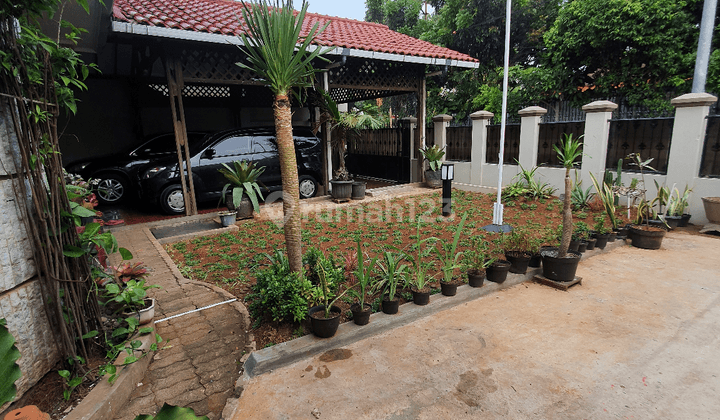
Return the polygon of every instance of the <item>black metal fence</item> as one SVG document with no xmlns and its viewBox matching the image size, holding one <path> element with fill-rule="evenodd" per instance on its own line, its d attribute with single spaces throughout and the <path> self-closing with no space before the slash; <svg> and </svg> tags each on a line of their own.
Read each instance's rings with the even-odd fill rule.
<svg viewBox="0 0 720 420">
<path fill-rule="evenodd" d="M 699 176 L 716 178 L 720 177 L 720 115 L 710 115 L 708 117 L 706 133 Z"/>
<path fill-rule="evenodd" d="M 558 158 L 553 146 L 556 145 L 560 146 L 561 142 L 566 135 L 571 135 L 575 138 L 579 138 L 584 134 L 585 126 L 585 121 L 574 121 L 572 122 L 561 122 L 541 123 L 539 126 L 539 137 L 537 163 L 539 165 L 558 167 L 562 166 Z M 582 161 L 580 156 L 577 161 Z"/>
<path fill-rule="evenodd" d="M 503 159 L 505 164 L 517 164 L 516 160 L 519 159 L 520 131 L 520 124 L 507 124 L 506 129 Z M 487 125 L 487 132 L 486 163 L 499 163 L 501 125 Z"/>
<path fill-rule="evenodd" d="M 453 161 L 471 161 L 472 141 L 472 126 L 458 126 L 456 127 L 448 127 L 446 130 L 446 140 L 447 144 L 446 153 L 446 159 Z"/>
<path fill-rule="evenodd" d="M 650 164 L 658 173 L 667 174 L 667 169 L 674 118 L 647 118 L 645 119 L 621 120 L 611 120 L 606 164 L 606 168 L 616 169 L 618 159 L 624 159 L 629 153 L 639 153 L 643 160 L 654 158 Z M 638 171 L 638 167 L 630 165 L 631 161 L 626 158 L 623 162 L 623 170 Z"/>
</svg>

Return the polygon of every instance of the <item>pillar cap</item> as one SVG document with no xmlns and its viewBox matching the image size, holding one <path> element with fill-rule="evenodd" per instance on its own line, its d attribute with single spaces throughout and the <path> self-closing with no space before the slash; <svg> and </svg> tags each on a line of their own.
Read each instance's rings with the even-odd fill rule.
<svg viewBox="0 0 720 420">
<path fill-rule="evenodd" d="M 604 112 L 611 112 L 618 108 L 618 105 L 610 101 L 604 100 L 599 101 L 595 101 L 585 105 L 581 109 L 587 113 Z"/>
<path fill-rule="evenodd" d="M 482 110 L 481 111 L 477 111 L 469 115 L 472 120 L 488 120 L 494 117 L 494 114 L 488 111 Z"/>
<path fill-rule="evenodd" d="M 417 122 L 417 118 L 416 117 L 408 116 L 409 117 L 404 117 L 399 120 L 402 122 L 416 123 Z"/>
<path fill-rule="evenodd" d="M 518 115 L 522 117 L 532 117 L 545 115 L 547 113 L 547 109 L 537 106 L 530 106 L 518 111 Z"/>
<path fill-rule="evenodd" d="M 684 107 L 688 107 L 709 106 L 717 102 L 717 97 L 713 95 L 706 93 L 688 93 L 675 98 L 671 100 L 671 104 L 677 108 Z"/>
<path fill-rule="evenodd" d="M 432 118 L 433 122 L 448 122 L 452 120 L 453 118 L 452 116 L 445 114 L 441 114 L 436 116 L 435 116 Z"/>
</svg>

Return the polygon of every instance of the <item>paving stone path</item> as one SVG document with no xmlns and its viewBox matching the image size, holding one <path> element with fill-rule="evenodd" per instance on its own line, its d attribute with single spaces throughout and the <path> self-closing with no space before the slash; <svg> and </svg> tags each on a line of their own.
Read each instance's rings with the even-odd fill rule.
<svg viewBox="0 0 720 420">
<path fill-rule="evenodd" d="M 227 399 L 240 396 L 235 386 L 241 366 L 241 358 L 252 350 L 252 343 L 247 332 L 249 321 L 247 313 L 243 305 L 237 302 L 225 303 L 206 309 L 186 314 L 190 311 L 231 300 L 232 296 L 220 289 L 205 283 L 185 280 L 147 228 L 135 225 L 112 230 L 120 245 L 133 253 L 135 262 L 143 262 L 152 270 L 147 283 L 160 285 L 161 289 L 153 289 L 148 293 L 156 299 L 156 332 L 162 337 L 164 345 L 168 346 L 155 354 L 143 379 L 133 392 L 128 403 L 116 420 L 134 419 L 138 414 L 155 414 L 164 403 L 192 408 L 197 415 L 207 415 L 211 420 L 220 418 Z M 185 314 L 166 321 L 157 321 L 177 314 Z"/>
</svg>

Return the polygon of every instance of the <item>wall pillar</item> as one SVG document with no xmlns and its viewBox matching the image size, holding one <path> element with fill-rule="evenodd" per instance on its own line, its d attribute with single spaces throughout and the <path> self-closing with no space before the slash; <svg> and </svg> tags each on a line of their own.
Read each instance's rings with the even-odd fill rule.
<svg viewBox="0 0 720 420">
<path fill-rule="evenodd" d="M 582 160 L 581 179 L 587 179 L 586 183 L 591 183 L 590 173 L 593 173 L 600 183 L 603 178 L 606 165 L 608 142 L 610 125 L 610 121 L 612 117 L 612 111 L 618 107 L 615 103 L 608 101 L 596 101 L 581 107 L 586 113 L 585 132 L 582 140 L 583 144 L 583 153 Z M 592 184 L 585 184 L 587 186 Z"/>
<path fill-rule="evenodd" d="M 483 185 L 483 168 L 486 162 L 487 136 L 487 127 L 494 116 L 493 113 L 484 110 L 475 112 L 470 115 L 472 122 L 472 139 L 471 162 L 471 172 L 470 183 L 474 185 Z"/>
<path fill-rule="evenodd" d="M 670 103 L 676 108 L 675 117 L 669 154 L 666 185 L 670 187 L 676 183 L 681 193 L 686 183 L 692 187 L 692 180 L 699 176 L 701 162 L 707 124 L 707 118 L 710 106 L 717 101 L 717 97 L 706 93 L 689 93 L 673 99 Z"/>
<path fill-rule="evenodd" d="M 438 146 L 441 149 L 445 149 L 447 144 L 446 139 L 446 129 L 453 117 L 445 114 L 441 114 L 433 117 L 434 127 L 434 144 Z M 445 162 L 447 154 L 447 149 L 446 154 L 441 161 Z"/>
<path fill-rule="evenodd" d="M 404 131 L 407 127 L 409 131 L 410 145 L 410 182 L 420 182 L 418 164 L 419 166 L 418 157 L 419 153 L 416 152 L 415 132 L 417 128 L 417 118 L 413 117 L 405 117 L 400 120 L 400 126 Z"/>
<path fill-rule="evenodd" d="M 537 106 L 532 106 L 522 109 L 518 113 L 521 117 L 519 160 L 520 165 L 527 170 L 529 170 L 537 165 L 538 146 L 539 138 L 539 126 L 542 116 L 547 113 L 547 109 Z"/>
</svg>

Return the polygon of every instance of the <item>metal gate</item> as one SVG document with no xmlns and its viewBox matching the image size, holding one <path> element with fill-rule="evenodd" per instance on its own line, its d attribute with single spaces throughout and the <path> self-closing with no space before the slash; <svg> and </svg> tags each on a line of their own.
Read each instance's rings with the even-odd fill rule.
<svg viewBox="0 0 720 420">
<path fill-rule="evenodd" d="M 347 167 L 351 174 L 385 179 L 407 183 L 410 179 L 410 150 L 411 144 L 410 129 L 405 127 L 395 127 L 372 130 L 363 130 L 356 136 L 351 136 L 348 142 L 348 155 L 346 161 Z"/>
</svg>

